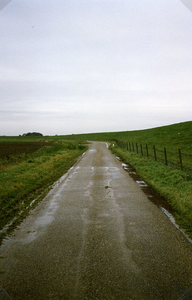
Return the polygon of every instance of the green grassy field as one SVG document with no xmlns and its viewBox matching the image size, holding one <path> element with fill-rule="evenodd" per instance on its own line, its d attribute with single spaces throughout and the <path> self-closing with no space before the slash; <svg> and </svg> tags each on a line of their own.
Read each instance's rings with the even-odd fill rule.
<svg viewBox="0 0 192 300">
<path fill-rule="evenodd" d="M 160 127 L 150 129 L 133 131 L 114 132 L 104 133 L 82 134 L 76 135 L 66 136 L 62 136 L 69 139 L 84 140 L 107 141 L 113 141 L 117 139 L 122 141 L 129 142 L 127 141 L 152 145 L 156 145 L 157 147 L 162 148 L 167 147 L 167 149 L 171 151 L 175 151 L 175 149 L 180 149 L 184 152 L 188 154 L 192 154 L 192 121 L 181 123 Z"/>
</svg>

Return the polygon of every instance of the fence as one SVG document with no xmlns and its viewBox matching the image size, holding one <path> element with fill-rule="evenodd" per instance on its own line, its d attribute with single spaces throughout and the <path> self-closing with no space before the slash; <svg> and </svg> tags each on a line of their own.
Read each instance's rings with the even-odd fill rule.
<svg viewBox="0 0 192 300">
<path fill-rule="evenodd" d="M 175 167 L 173 168 L 178 168 L 188 173 L 192 174 L 192 155 L 184 153 L 179 149 L 176 151 L 169 151 L 164 147 L 163 149 L 159 149 L 154 145 L 152 146 L 147 144 L 143 144 L 132 142 L 127 142 L 116 140 L 116 143 L 120 148 L 125 149 L 128 151 L 137 153 L 148 158 L 151 158 L 155 160 L 165 164 L 165 165 Z"/>
</svg>

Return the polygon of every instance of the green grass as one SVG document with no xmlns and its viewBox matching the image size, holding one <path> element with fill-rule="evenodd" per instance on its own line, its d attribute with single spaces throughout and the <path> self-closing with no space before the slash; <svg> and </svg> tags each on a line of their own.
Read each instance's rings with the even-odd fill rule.
<svg viewBox="0 0 192 300">
<path fill-rule="evenodd" d="M 14 222 L 10 228 L 14 227 L 21 220 L 25 217 L 31 207 L 34 199 L 38 199 L 33 205 L 36 205 L 45 195 L 51 187 L 53 183 L 61 177 L 76 161 L 79 156 L 85 151 L 85 147 L 75 142 L 60 141 L 50 146 L 45 146 L 38 150 L 32 153 L 27 153 L 14 157 L 14 159 L 9 159 L 1 165 L 0 176 L 0 230 L 2 228 L 15 218 Z M 3 232 L 1 236 L 2 238 L 5 234 Z"/>
<path fill-rule="evenodd" d="M 106 141 L 113 141 L 117 139 L 123 141 L 128 142 L 126 141 L 142 143 L 144 144 L 155 145 L 160 148 L 167 147 L 168 150 L 172 150 L 179 149 L 186 153 L 192 154 L 192 121 L 181 123 L 160 127 L 150 129 L 133 131 L 113 132 L 94 133 L 88 134 L 84 134 L 63 136 L 63 138 L 70 140 L 70 139 L 75 140 L 85 140 Z M 59 137 L 54 137 L 55 140 Z"/>
</svg>

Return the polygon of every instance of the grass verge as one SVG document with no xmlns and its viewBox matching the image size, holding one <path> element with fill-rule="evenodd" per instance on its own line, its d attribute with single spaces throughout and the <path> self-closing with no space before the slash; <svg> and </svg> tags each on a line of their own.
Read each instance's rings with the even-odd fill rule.
<svg viewBox="0 0 192 300">
<path fill-rule="evenodd" d="M 85 147 L 76 143 L 57 142 L 50 146 L 46 146 L 33 153 L 28 154 L 24 154 L 21 162 L 21 158 L 17 159 L 6 164 L 6 168 L 3 166 L 0 171 L 0 231 L 9 223 L 10 223 L 6 230 L 1 231 L 0 236 L 0 242 L 7 232 L 9 232 L 28 214 L 29 210 L 39 202 L 51 188 L 53 183 L 61 177 L 75 163 L 77 159 L 86 149 Z"/>
<path fill-rule="evenodd" d="M 168 167 L 161 163 L 146 158 L 134 153 L 115 147 L 111 147 L 112 152 L 118 156 L 122 158 L 133 167 L 134 167 L 138 175 L 140 175 L 146 182 L 150 186 L 160 194 L 171 206 L 173 210 L 173 214 L 177 223 L 185 231 L 191 239 L 192 237 L 192 178 L 184 172 Z"/>
</svg>

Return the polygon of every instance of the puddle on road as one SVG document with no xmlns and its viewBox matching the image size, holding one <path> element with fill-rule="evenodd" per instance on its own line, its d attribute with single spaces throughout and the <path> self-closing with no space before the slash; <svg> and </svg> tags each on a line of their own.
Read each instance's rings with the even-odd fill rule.
<svg viewBox="0 0 192 300">
<path fill-rule="evenodd" d="M 89 153 L 90 152 L 94 153 L 97 152 L 97 149 L 89 149 Z"/>
<path fill-rule="evenodd" d="M 140 180 L 136 180 L 136 182 L 139 186 L 143 188 L 144 187 L 148 187 L 148 186 L 145 182 L 145 181 Z M 134 175 L 135 175 L 135 174 L 134 173 Z"/>
<path fill-rule="evenodd" d="M 55 219 L 54 215 L 57 209 L 58 209 L 58 205 L 57 201 L 53 195 L 54 198 L 49 204 L 47 208 L 45 208 L 45 211 L 43 215 L 36 218 L 35 222 L 34 222 L 29 231 L 27 231 L 27 235 L 23 238 L 21 239 L 22 243 L 27 244 L 32 242 L 41 234 L 42 230 L 44 230 L 46 226 L 50 225 L 54 220 Z"/>
<path fill-rule="evenodd" d="M 178 225 L 175 220 L 175 219 L 172 214 L 172 209 L 168 202 L 162 197 L 154 190 L 149 186 L 148 186 L 146 182 L 142 180 L 142 179 L 137 173 L 136 175 L 136 170 L 129 164 L 122 163 L 122 166 L 125 171 L 129 173 L 129 174 L 133 179 L 140 187 L 144 193 L 145 193 L 149 200 L 159 208 L 169 219 L 172 223 L 181 233 L 192 245 L 192 241 L 187 235 Z M 121 161 L 121 158 L 117 157 L 116 158 Z"/>
<path fill-rule="evenodd" d="M 40 217 L 36 220 L 35 225 L 39 227 L 39 226 L 43 227 L 41 226 L 46 226 L 50 224 L 54 221 L 54 217 L 49 213 L 46 213 L 44 216 Z"/>
<path fill-rule="evenodd" d="M 160 208 L 165 208 L 170 214 L 172 213 L 172 209 L 171 207 L 163 197 L 162 197 L 149 186 L 147 184 L 136 172 L 134 168 L 130 165 L 128 164 L 122 163 L 122 166 L 125 171 L 129 173 L 129 174 L 133 179 L 141 188 L 143 192 L 147 195 L 148 199 Z M 118 160 L 120 159 L 118 158 L 117 158 Z"/>
</svg>

